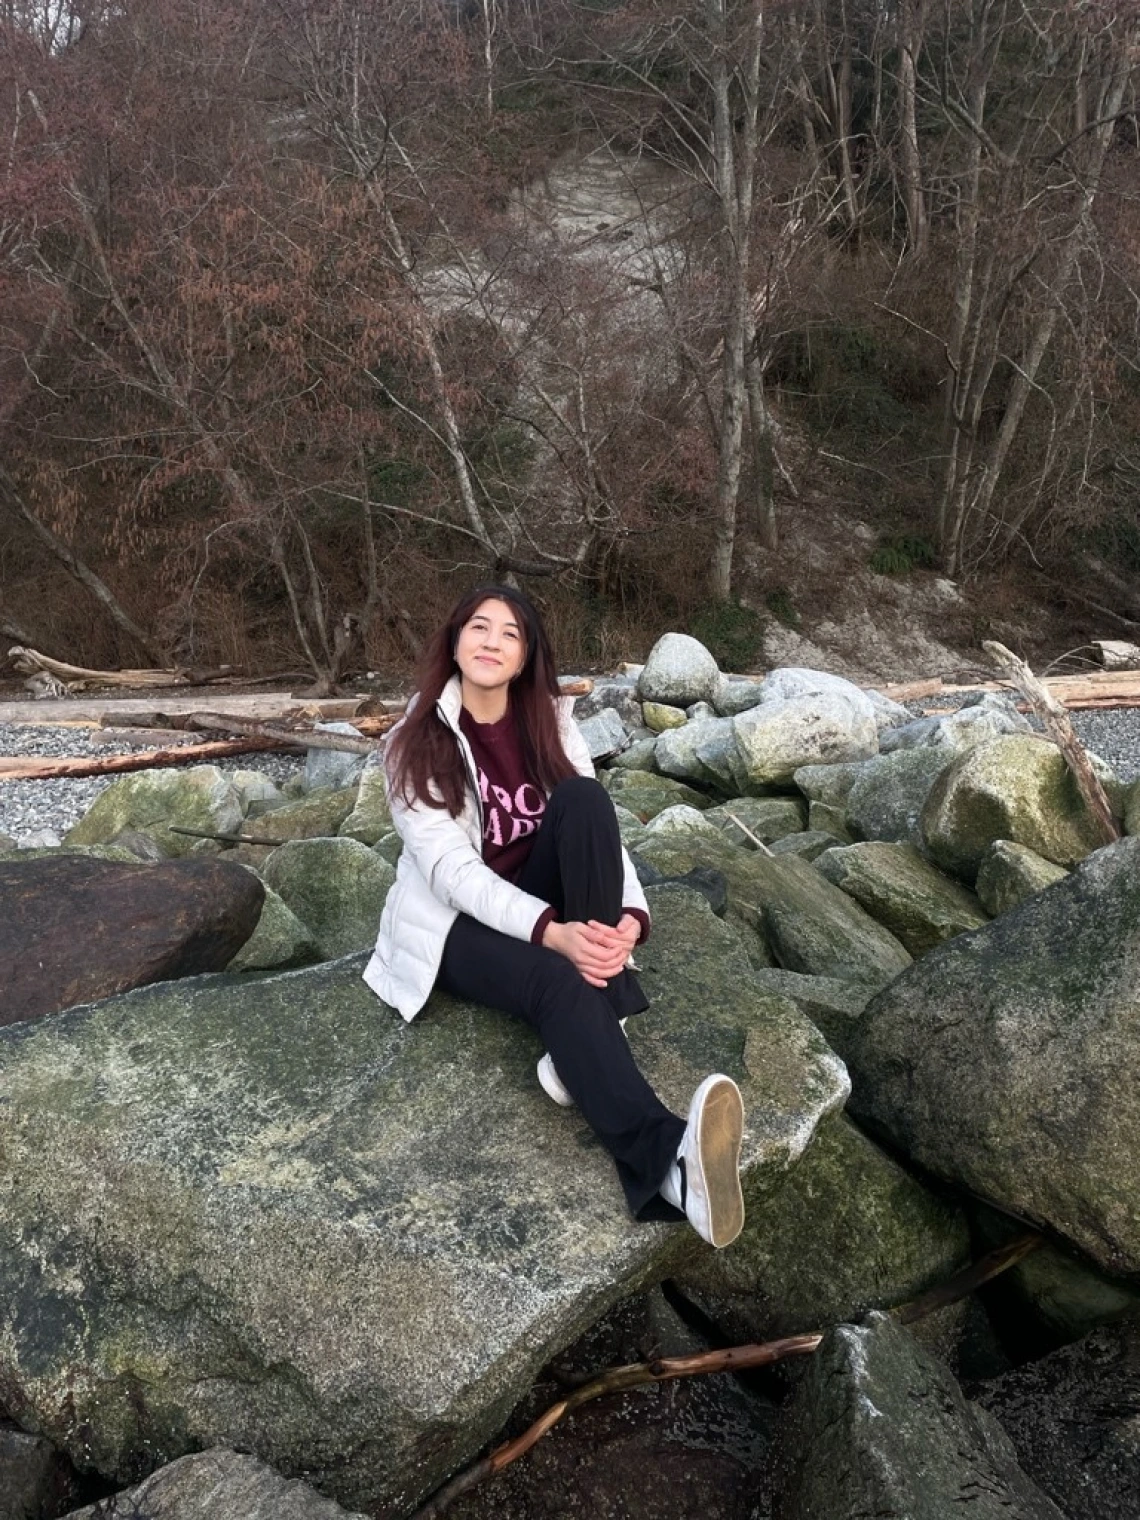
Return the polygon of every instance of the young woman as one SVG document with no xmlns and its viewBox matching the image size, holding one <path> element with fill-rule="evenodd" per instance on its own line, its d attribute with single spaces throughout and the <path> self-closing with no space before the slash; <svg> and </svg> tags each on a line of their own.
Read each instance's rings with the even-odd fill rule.
<svg viewBox="0 0 1140 1520">
<path fill-rule="evenodd" d="M 629 960 L 650 929 L 646 899 L 620 840 L 614 808 L 594 774 L 587 747 L 570 714 L 573 700 L 560 698 L 551 646 L 535 607 L 514 588 L 487 585 L 464 595 L 425 651 L 417 694 L 390 739 L 386 756 L 389 802 L 404 846 L 381 919 L 376 949 L 364 973 L 368 986 L 410 1022 L 435 988 L 497 1008 L 530 1024 L 545 1042 L 539 1080 L 556 1102 L 576 1105 L 614 1159 L 631 1210 L 638 1219 L 686 1218 L 714 1246 L 728 1245 L 744 1224 L 738 1157 L 743 1119 L 740 1093 L 732 1079 L 716 1073 L 699 1084 L 685 1121 L 665 1107 L 637 1068 L 622 1023 L 648 1006 Z"/>
</svg>

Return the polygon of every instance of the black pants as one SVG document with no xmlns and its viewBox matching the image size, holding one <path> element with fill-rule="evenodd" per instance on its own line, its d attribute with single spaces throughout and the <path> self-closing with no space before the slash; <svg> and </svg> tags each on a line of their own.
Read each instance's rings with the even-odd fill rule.
<svg viewBox="0 0 1140 1520">
<path fill-rule="evenodd" d="M 555 951 L 514 939 L 462 913 L 450 929 L 437 985 L 453 995 L 486 1004 L 526 1021 L 539 1033 L 561 1079 L 590 1127 L 613 1157 L 630 1209 L 638 1219 L 675 1219 L 681 1216 L 657 1193 L 678 1149 L 686 1124 L 659 1100 L 637 1067 L 618 1020 L 646 1009 L 647 1001 L 635 975 L 626 968 L 601 989 L 589 985 L 568 958 Z M 561 782 L 552 792 L 518 886 L 550 903 L 564 922 L 598 920 L 615 926 L 622 915 L 623 866 L 617 820 L 607 792 L 594 780 L 578 777 Z"/>
</svg>

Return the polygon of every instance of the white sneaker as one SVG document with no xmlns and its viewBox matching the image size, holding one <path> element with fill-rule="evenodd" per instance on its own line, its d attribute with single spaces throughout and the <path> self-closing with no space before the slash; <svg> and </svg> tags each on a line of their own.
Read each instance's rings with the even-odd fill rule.
<svg viewBox="0 0 1140 1520">
<path fill-rule="evenodd" d="M 550 1054 L 546 1052 L 537 1063 L 537 1076 L 542 1088 L 553 1101 L 563 1107 L 574 1107 L 574 1099 L 565 1087 L 558 1075 Z M 621 1019 L 620 1027 L 625 1033 L 626 1019 Z"/>
<path fill-rule="evenodd" d="M 741 1094 L 735 1082 L 723 1074 L 712 1074 L 699 1085 L 691 1100 L 685 1132 L 676 1159 L 660 1189 L 661 1196 L 684 1212 L 693 1229 L 707 1242 L 717 1248 L 727 1246 L 740 1234 L 744 1221 L 744 1207 L 739 1174 L 739 1163 L 744 1116 Z"/>
</svg>

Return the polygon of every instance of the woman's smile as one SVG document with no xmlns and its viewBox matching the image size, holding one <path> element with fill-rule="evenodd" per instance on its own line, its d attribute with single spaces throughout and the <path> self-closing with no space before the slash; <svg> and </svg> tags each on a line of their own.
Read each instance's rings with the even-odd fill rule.
<svg viewBox="0 0 1140 1520">
<path fill-rule="evenodd" d="M 494 597 L 481 603 L 460 631 L 455 647 L 454 658 L 463 682 L 463 704 L 480 721 L 492 721 L 506 710 L 507 691 L 511 681 L 520 673 L 526 661 L 526 645 L 516 612 L 506 603 Z"/>
</svg>

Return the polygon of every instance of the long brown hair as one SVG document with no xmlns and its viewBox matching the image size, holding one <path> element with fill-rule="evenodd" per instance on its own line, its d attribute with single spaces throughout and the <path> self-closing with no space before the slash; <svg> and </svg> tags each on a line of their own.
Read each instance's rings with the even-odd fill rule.
<svg viewBox="0 0 1140 1520">
<path fill-rule="evenodd" d="M 559 692 L 555 660 L 549 639 L 538 612 L 529 599 L 515 588 L 493 584 L 473 588 L 457 602 L 446 621 L 427 644 L 418 669 L 416 702 L 392 736 L 386 760 L 393 794 L 407 802 L 445 809 L 455 818 L 462 810 L 468 777 L 455 736 L 438 714 L 437 703 L 446 684 L 458 670 L 454 655 L 460 632 L 482 603 L 494 598 L 508 604 L 517 617 L 525 645 L 525 664 L 510 686 L 509 705 L 515 719 L 528 776 L 541 790 L 549 792 L 557 782 L 577 774 L 561 744 L 555 702 Z"/>
</svg>

